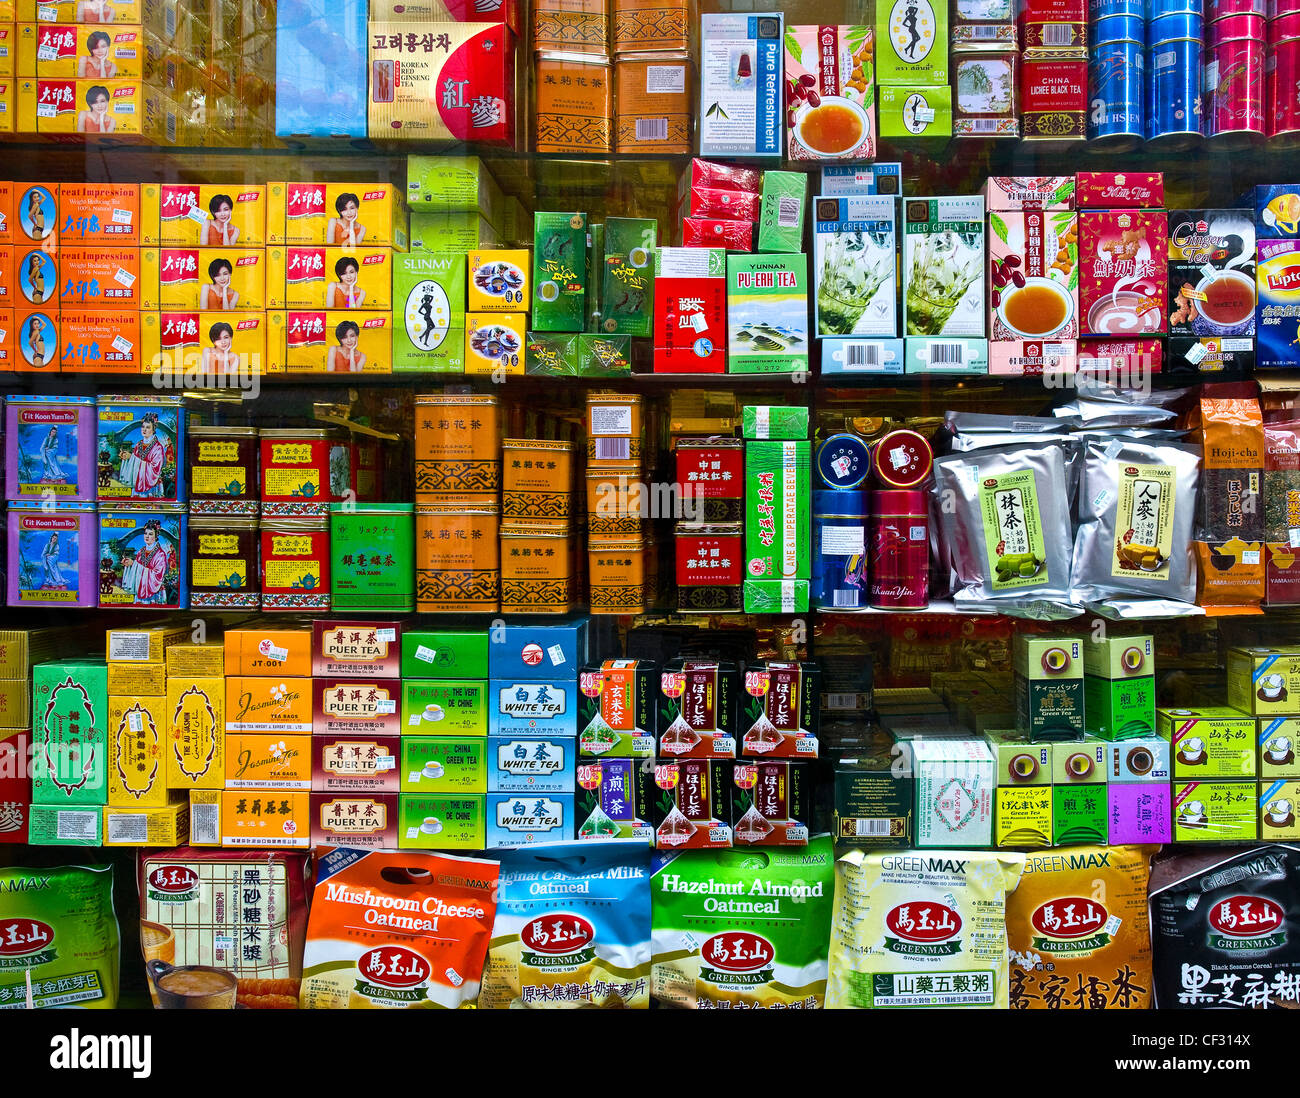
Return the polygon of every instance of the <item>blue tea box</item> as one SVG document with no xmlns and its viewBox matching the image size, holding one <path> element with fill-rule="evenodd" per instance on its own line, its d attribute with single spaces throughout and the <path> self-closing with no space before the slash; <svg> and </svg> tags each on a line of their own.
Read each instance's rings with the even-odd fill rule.
<svg viewBox="0 0 1300 1098">
<path fill-rule="evenodd" d="M 279 4 L 276 10 L 276 136 L 347 137 L 367 136 L 368 54 L 367 28 L 368 10 L 367 0 L 299 0 L 292 4 Z"/>
<path fill-rule="evenodd" d="M 589 619 L 584 617 L 565 621 L 533 624 L 512 624 L 491 631 L 488 666 L 490 679 L 525 679 L 529 680 L 576 679 L 579 669 L 587 660 L 587 636 Z"/>
<path fill-rule="evenodd" d="M 490 736 L 488 742 L 488 792 L 547 792 L 574 793 L 576 765 L 575 758 L 577 747 L 576 740 L 560 737 L 538 736 Z"/>
<path fill-rule="evenodd" d="M 489 736 L 522 735 L 541 735 L 577 738 L 577 683 L 576 678 L 539 681 L 523 679 L 492 679 L 489 684 Z"/>
<path fill-rule="evenodd" d="M 822 167 L 819 194 L 825 196 L 886 195 L 901 197 L 901 162 L 875 162 L 862 164 L 828 164 Z"/>
<path fill-rule="evenodd" d="M 523 793 L 487 793 L 486 820 L 486 847 L 490 849 L 571 840 L 574 794 Z"/>
</svg>

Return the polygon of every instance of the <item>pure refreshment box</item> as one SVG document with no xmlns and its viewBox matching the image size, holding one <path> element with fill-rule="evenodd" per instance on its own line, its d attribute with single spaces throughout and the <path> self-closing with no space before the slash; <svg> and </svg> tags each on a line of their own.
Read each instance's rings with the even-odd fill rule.
<svg viewBox="0 0 1300 1098">
<path fill-rule="evenodd" d="M 779 157 L 783 154 L 783 100 L 782 96 L 783 16 L 781 12 L 758 14 L 705 14 L 700 19 L 700 152 L 704 157 L 717 155 Z"/>
</svg>

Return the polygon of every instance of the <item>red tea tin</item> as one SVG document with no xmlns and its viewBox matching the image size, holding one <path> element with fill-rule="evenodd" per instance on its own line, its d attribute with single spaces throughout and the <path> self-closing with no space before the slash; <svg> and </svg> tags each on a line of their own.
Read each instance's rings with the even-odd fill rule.
<svg viewBox="0 0 1300 1098">
<path fill-rule="evenodd" d="M 1268 21 L 1266 25 L 1266 39 L 1269 47 L 1289 39 L 1300 38 L 1300 6 L 1297 10 Z M 1300 0 L 1296 0 L 1297 5 L 1300 5 Z"/>
<path fill-rule="evenodd" d="M 330 538 L 328 517 L 266 518 L 261 525 L 262 610 L 269 611 L 329 610 L 331 604 L 330 585 Z"/>
<path fill-rule="evenodd" d="M 933 454 L 929 442 L 917 432 L 906 429 L 900 429 L 888 433 L 879 440 L 873 451 L 875 478 L 887 489 L 913 489 L 924 483 L 932 474 Z"/>
<path fill-rule="evenodd" d="M 721 438 L 684 438 L 677 441 L 675 449 L 676 467 L 676 482 L 682 495 L 683 512 L 692 514 L 696 520 L 707 522 L 728 522 L 744 520 L 744 456 L 743 439 Z"/>
<path fill-rule="evenodd" d="M 1075 51 L 1037 51 L 1025 55 L 1021 67 L 1021 103 L 1023 134 L 1026 140 L 1083 140 L 1086 135 L 1086 121 L 1088 110 L 1088 57 Z"/>
<path fill-rule="evenodd" d="M 676 579 L 679 610 L 733 612 L 743 608 L 743 526 L 739 523 L 678 523 L 675 528 Z"/>
<path fill-rule="evenodd" d="M 1207 47 L 1204 72 L 1205 108 L 1209 136 L 1231 144 L 1245 144 L 1264 134 L 1264 45 L 1261 25 L 1259 38 L 1233 37 L 1220 39 Z M 1252 21 L 1255 16 L 1233 16 L 1214 26 Z"/>
<path fill-rule="evenodd" d="M 1205 9 L 1205 17 L 1207 22 L 1214 22 L 1231 16 L 1242 15 L 1254 15 L 1263 18 L 1267 15 L 1267 5 L 1266 0 L 1206 0 Z"/>
<path fill-rule="evenodd" d="M 1269 47 L 1265 69 L 1265 104 L 1264 111 L 1267 137 L 1281 139 L 1277 144 L 1288 146 L 1300 143 L 1300 35 L 1277 41 Z M 1288 21 L 1300 19 L 1298 15 L 1285 17 Z"/>
<path fill-rule="evenodd" d="M 271 428 L 260 431 L 260 464 L 262 515 L 268 517 L 324 516 L 329 514 L 330 504 L 342 501 L 349 485 L 337 483 L 350 478 L 351 456 L 349 444 L 341 434 L 319 429 Z"/>
<path fill-rule="evenodd" d="M 869 586 L 869 601 L 871 606 L 882 609 L 908 609 L 925 608 L 928 604 L 929 553 L 929 518 L 926 494 L 919 490 L 891 490 L 871 492 L 869 534 L 871 570 Z"/>
</svg>

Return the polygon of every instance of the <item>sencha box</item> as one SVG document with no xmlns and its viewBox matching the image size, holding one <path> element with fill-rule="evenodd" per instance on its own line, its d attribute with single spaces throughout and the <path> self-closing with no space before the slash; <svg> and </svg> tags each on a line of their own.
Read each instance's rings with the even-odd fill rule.
<svg viewBox="0 0 1300 1098">
<path fill-rule="evenodd" d="M 1014 662 L 1017 727 L 1031 739 L 1080 739 L 1084 732 L 1084 674 L 1082 641 L 1075 637 L 1045 638 L 1020 635 L 1016 638 Z"/>
<path fill-rule="evenodd" d="M 1087 732 L 1103 739 L 1116 740 L 1151 735 L 1155 730 L 1154 640 L 1150 635 L 1085 640 L 1083 648 L 1084 674 L 1084 709 Z"/>
</svg>

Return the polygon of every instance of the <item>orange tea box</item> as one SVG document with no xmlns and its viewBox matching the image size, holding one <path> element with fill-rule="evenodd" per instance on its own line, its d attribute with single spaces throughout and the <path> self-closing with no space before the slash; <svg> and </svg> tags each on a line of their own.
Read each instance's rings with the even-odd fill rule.
<svg viewBox="0 0 1300 1098">
<path fill-rule="evenodd" d="M 274 182 L 267 185 L 267 244 L 310 245 L 354 248 L 385 246 L 404 252 L 409 247 L 408 216 L 404 191 L 390 183 L 344 183 Z"/>
<path fill-rule="evenodd" d="M 61 247 L 58 255 L 59 301 L 61 308 L 82 308 L 135 310 L 150 307 L 142 304 L 141 250 L 133 247 Z"/>
<path fill-rule="evenodd" d="M 349 249 L 330 247 L 285 245 L 266 249 L 267 271 L 266 280 L 268 308 L 294 310 L 363 310 L 387 312 L 392 308 L 392 249 L 384 247 Z"/>
<path fill-rule="evenodd" d="M 140 78 L 108 80 L 32 79 L 19 78 L 18 132 L 36 132 L 46 134 L 126 135 L 139 136 L 143 130 L 143 86 Z"/>
<path fill-rule="evenodd" d="M 227 719 L 226 726 L 228 732 L 274 732 L 281 735 L 311 734 L 313 726 L 312 701 L 312 683 L 310 679 L 249 676 L 236 676 L 226 678 Z"/>
<path fill-rule="evenodd" d="M 166 247 L 261 247 L 267 243 L 267 188 L 263 185 L 227 184 L 145 184 L 142 188 L 142 244 Z"/>
<path fill-rule="evenodd" d="M 225 680 L 220 678 L 172 677 L 167 680 L 167 742 L 166 751 L 167 784 L 170 789 L 222 788 L 224 779 L 225 707 Z"/>
<path fill-rule="evenodd" d="M 108 727 L 109 745 L 108 802 L 109 806 L 162 807 L 168 803 L 165 751 L 168 747 L 167 700 L 165 696 L 110 696 L 108 700 Z"/>
<path fill-rule="evenodd" d="M 222 847 L 259 847 L 308 848 L 310 844 L 310 792 L 291 790 L 227 790 L 222 793 L 220 819 L 221 843 Z"/>
<path fill-rule="evenodd" d="M 124 78 L 141 78 L 144 74 L 144 37 L 142 25 L 115 22 L 109 26 L 68 23 L 17 23 L 17 75 L 24 77 L 105 81 Z"/>
<path fill-rule="evenodd" d="M 0 182 L 0 245 L 9 246 L 14 244 L 16 237 L 15 220 L 16 208 L 15 204 L 16 194 L 16 188 L 28 186 L 9 182 Z"/>
<path fill-rule="evenodd" d="M 643 152 L 689 154 L 692 150 L 692 127 L 694 111 L 694 68 L 689 53 L 657 51 L 615 58 L 614 68 L 616 113 L 614 143 L 616 152 Z"/>
<path fill-rule="evenodd" d="M 238 372 L 256 374 L 278 372 L 277 359 L 268 346 L 268 315 L 262 312 L 234 313 L 210 312 L 146 312 L 141 314 L 143 349 L 142 365 L 144 372 L 183 373 L 199 372 L 206 375 L 227 375 Z"/>
<path fill-rule="evenodd" d="M 22 372 L 36 371 L 53 373 L 58 371 L 59 348 L 59 309 L 54 308 L 37 310 L 17 308 L 14 312 L 14 370 Z"/>
<path fill-rule="evenodd" d="M 345 311 L 295 311 L 284 313 L 283 336 L 285 346 L 282 358 L 287 372 L 370 373 L 388 374 L 392 372 L 392 313 L 360 313 Z"/>
<path fill-rule="evenodd" d="M 289 627 L 276 623 L 265 625 L 227 629 L 223 637 L 225 675 L 230 676 L 310 677 L 312 673 L 312 630 L 310 625 Z"/>
<path fill-rule="evenodd" d="M 60 185 L 56 183 L 18 183 L 6 185 L 11 188 L 6 197 L 6 243 L 14 242 L 23 245 L 36 245 L 54 248 L 58 242 Z"/>
<path fill-rule="evenodd" d="M 16 302 L 22 300 L 23 296 L 19 286 L 14 283 L 16 256 L 26 253 L 26 249 L 16 249 L 9 245 L 0 245 L 0 307 L 9 308 L 15 307 Z"/>
<path fill-rule="evenodd" d="M 94 24 L 142 23 L 143 0 L 17 0 L 15 7 L 15 17 L 18 22 L 81 23 Z"/>
<path fill-rule="evenodd" d="M 146 360 L 141 341 L 141 316 L 140 312 L 91 309 L 63 309 L 60 314 L 60 371 L 71 373 L 142 373 Z"/>
<path fill-rule="evenodd" d="M 271 733 L 228 733 L 226 741 L 225 766 L 225 788 L 231 789 L 311 789 L 312 745 L 309 736 L 283 736 Z"/>
<path fill-rule="evenodd" d="M 61 284 L 57 250 L 44 246 L 8 248 L 3 249 L 3 270 L 0 275 L 4 280 L 4 297 L 16 307 L 57 306 Z"/>
<path fill-rule="evenodd" d="M 140 185 L 134 184 L 85 183 L 65 183 L 60 185 L 59 204 L 59 237 L 62 245 L 79 246 L 138 246 L 140 242 Z"/>
<path fill-rule="evenodd" d="M 14 326 L 14 310 L 9 308 L 1 308 L 0 313 L 0 370 L 8 371 L 17 369 L 16 362 L 17 348 L 17 333 Z"/>
<path fill-rule="evenodd" d="M 258 311 L 266 308 L 266 275 L 265 252 L 263 248 L 144 248 L 140 256 L 144 285 L 142 308 L 175 311 L 208 311 L 215 312 Z"/>
</svg>

